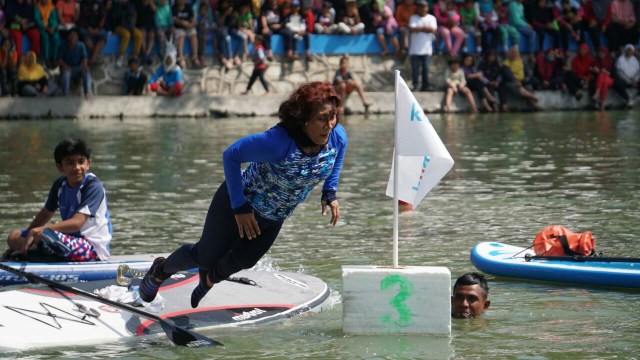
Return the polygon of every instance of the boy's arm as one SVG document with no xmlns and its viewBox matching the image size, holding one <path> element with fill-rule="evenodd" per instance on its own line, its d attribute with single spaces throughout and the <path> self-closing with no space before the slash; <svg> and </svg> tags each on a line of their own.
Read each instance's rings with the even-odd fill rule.
<svg viewBox="0 0 640 360">
<path fill-rule="evenodd" d="M 33 220 L 27 229 L 30 230 L 34 228 L 43 226 L 47 224 L 52 218 L 54 216 L 55 212 L 50 211 L 45 208 L 42 208 Z"/>
</svg>

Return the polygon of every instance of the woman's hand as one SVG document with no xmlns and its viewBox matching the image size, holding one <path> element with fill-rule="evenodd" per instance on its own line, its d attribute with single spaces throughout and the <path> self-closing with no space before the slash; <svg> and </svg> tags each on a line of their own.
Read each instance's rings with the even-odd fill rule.
<svg viewBox="0 0 640 360">
<path fill-rule="evenodd" d="M 329 206 L 332 215 L 331 217 L 331 221 L 330 223 L 334 226 L 336 225 L 340 217 L 340 213 L 338 200 L 334 200 L 331 202 L 327 204 L 327 200 L 322 200 L 321 203 L 322 211 L 322 215 L 325 216 L 327 215 L 326 207 Z"/>
<path fill-rule="evenodd" d="M 242 238 L 246 236 L 249 240 L 256 238 L 261 232 L 257 221 L 253 212 L 243 214 L 236 214 L 235 217 L 239 232 L 240 237 Z"/>
</svg>

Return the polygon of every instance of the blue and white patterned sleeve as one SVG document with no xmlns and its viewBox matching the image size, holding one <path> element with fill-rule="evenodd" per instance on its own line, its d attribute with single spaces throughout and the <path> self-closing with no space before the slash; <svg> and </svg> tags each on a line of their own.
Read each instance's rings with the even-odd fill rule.
<svg viewBox="0 0 640 360">
<path fill-rule="evenodd" d="M 242 175 L 241 164 L 251 162 L 278 162 L 285 158 L 292 146 L 295 146 L 285 129 L 279 126 L 275 126 L 265 132 L 247 136 L 237 141 L 224 151 L 223 156 L 223 161 L 224 171 L 233 210 L 237 210 L 248 205 L 243 191 L 242 182 Z"/>
<path fill-rule="evenodd" d="M 338 186 L 340 173 L 344 157 L 348 143 L 346 131 L 342 125 L 338 124 L 333 131 L 331 142 L 338 152 L 332 171 L 329 177 L 325 180 L 322 191 L 323 195 L 323 199 L 329 203 L 336 199 L 336 193 Z"/>
<path fill-rule="evenodd" d="M 51 212 L 55 212 L 58 208 L 59 204 L 59 198 L 58 194 L 65 178 L 63 175 L 54 181 L 50 190 L 44 206 L 47 210 Z"/>
<path fill-rule="evenodd" d="M 88 180 L 81 190 L 81 201 L 77 208 L 76 212 L 81 213 L 87 215 L 91 217 L 95 217 L 98 210 L 100 206 L 105 199 L 105 190 L 102 184 L 97 177 L 94 176 Z"/>
</svg>

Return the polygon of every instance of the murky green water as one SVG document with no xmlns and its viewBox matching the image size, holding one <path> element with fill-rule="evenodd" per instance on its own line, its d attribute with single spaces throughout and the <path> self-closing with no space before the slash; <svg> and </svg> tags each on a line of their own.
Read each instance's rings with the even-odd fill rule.
<svg viewBox="0 0 640 360">
<path fill-rule="evenodd" d="M 528 246 L 537 231 L 550 224 L 561 224 L 575 231 L 593 231 L 598 249 L 611 256 L 640 256 L 640 246 L 636 234 L 640 228 L 640 117 L 634 112 L 591 113 L 569 112 L 528 114 L 429 116 L 456 162 L 455 167 L 415 211 L 400 215 L 400 265 L 447 266 L 454 277 L 473 269 L 468 252 L 478 242 L 490 240 Z M 341 305 L 316 316 L 297 318 L 266 326 L 205 332 L 227 345 L 225 349 L 189 349 L 173 347 L 165 339 L 138 339 L 98 346 L 44 350 L 0 356 L 30 358 L 191 358 L 269 359 L 496 358 L 553 359 L 574 358 L 639 358 L 640 293 L 508 281 L 490 277 L 492 307 L 485 317 L 471 321 L 453 321 L 451 339 L 434 339 L 416 336 L 346 337 L 341 334 Z M 276 119 L 186 119 L 59 121 L 0 121 L 0 232 L 3 238 L 9 229 L 26 226 L 42 204 L 56 173 L 51 152 L 57 142 L 68 135 L 87 138 L 94 150 L 92 169 L 105 183 L 115 231 L 112 254 L 169 252 L 182 243 L 197 240 L 209 202 L 223 175 L 221 153 L 235 138 L 271 127 Z M 346 123 L 350 144 L 341 179 L 340 197 L 343 220 L 335 229 L 328 226 L 329 218 L 321 218 L 317 191 L 288 221 L 267 258 L 280 269 L 306 272 L 324 279 L 339 295 L 341 291 L 341 265 L 389 265 L 392 260 L 392 200 L 384 195 L 390 168 L 392 140 L 392 118 L 375 116 L 369 119 L 353 117 Z"/>
</svg>

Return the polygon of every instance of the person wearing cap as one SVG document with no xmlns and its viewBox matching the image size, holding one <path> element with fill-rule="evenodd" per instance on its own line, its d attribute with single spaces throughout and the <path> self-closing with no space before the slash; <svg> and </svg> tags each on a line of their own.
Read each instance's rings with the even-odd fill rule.
<svg viewBox="0 0 640 360">
<path fill-rule="evenodd" d="M 338 24 L 338 33 L 347 34 L 362 34 L 365 28 L 365 24 L 361 20 L 360 16 L 359 11 L 356 4 L 356 0 L 347 0 L 346 4 L 346 8 L 341 20 Z"/>
<path fill-rule="evenodd" d="M 437 30 L 437 22 L 435 17 L 429 13 L 429 6 L 426 0 L 416 0 L 417 13 L 411 16 L 409 23 L 409 28 L 411 32 L 409 52 L 411 64 L 413 90 L 427 91 L 429 86 L 429 65 L 433 51 L 433 43 L 435 40 L 435 33 Z M 422 76 L 422 84 L 419 88 L 420 73 Z"/>
</svg>

